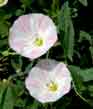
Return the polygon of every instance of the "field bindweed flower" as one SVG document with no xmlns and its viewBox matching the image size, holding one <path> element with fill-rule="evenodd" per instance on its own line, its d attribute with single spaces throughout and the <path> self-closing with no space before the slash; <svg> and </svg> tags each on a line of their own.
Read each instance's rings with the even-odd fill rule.
<svg viewBox="0 0 93 109">
<path fill-rule="evenodd" d="M 64 63 L 55 61 L 56 60 L 47 59 L 43 59 L 45 60 L 41 60 L 35 65 L 37 66 L 33 67 L 29 73 L 28 77 L 26 78 L 25 83 L 27 89 L 32 97 L 33 97 L 40 102 L 43 103 L 53 102 L 56 101 L 63 96 L 69 92 L 71 88 L 71 81 L 72 79 L 69 71 Z"/>
<path fill-rule="evenodd" d="M 10 30 L 10 34 L 9 41 L 10 47 L 18 53 L 23 56 L 26 57 L 30 58 L 32 60 L 39 57 L 44 54 L 50 49 L 48 48 L 51 48 L 57 40 L 57 32 L 55 24 L 53 22 L 50 17 L 47 16 L 42 14 L 37 14 L 33 13 L 35 14 L 30 14 L 21 16 L 16 20 Z"/>
<path fill-rule="evenodd" d="M 0 0 L 0 7 L 1 7 L 7 4 L 8 0 Z"/>
</svg>

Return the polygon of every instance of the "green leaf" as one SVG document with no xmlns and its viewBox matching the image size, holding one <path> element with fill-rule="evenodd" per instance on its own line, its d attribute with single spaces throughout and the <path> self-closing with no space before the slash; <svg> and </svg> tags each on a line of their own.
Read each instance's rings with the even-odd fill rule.
<svg viewBox="0 0 93 109">
<path fill-rule="evenodd" d="M 17 96 L 20 92 L 20 88 L 18 87 L 14 84 L 13 84 L 8 80 L 1 82 L 0 85 L 0 109 L 14 109 L 15 103 L 16 99 L 17 101 Z M 20 85 L 20 87 L 21 87 L 21 86 Z M 21 88 L 21 90 L 22 90 L 22 89 Z"/>
<path fill-rule="evenodd" d="M 91 71 L 93 71 L 93 69 L 91 68 L 86 70 L 85 68 L 85 70 L 81 69 L 79 69 L 81 68 L 76 66 L 70 65 L 68 67 L 72 75 L 74 86 L 75 87 L 73 87 L 77 95 L 83 100 L 87 103 L 91 105 L 92 107 L 93 105 L 93 98 L 92 100 L 89 96 L 91 96 L 92 98 L 93 92 L 93 85 L 88 83 L 89 80 L 92 80 L 90 79 L 91 77 L 90 76 L 90 71 L 92 75 L 93 77 L 93 73 Z M 86 74 L 86 72 L 89 72 L 89 73 Z M 88 96 L 86 96 L 87 94 Z"/>
<path fill-rule="evenodd" d="M 91 55 L 93 61 L 93 47 L 92 46 L 90 47 L 89 48 Z"/>
<path fill-rule="evenodd" d="M 93 85 L 88 85 L 88 89 L 91 94 L 93 95 Z"/>
<path fill-rule="evenodd" d="M 15 97 L 13 92 L 13 88 L 12 87 L 8 87 L 6 92 L 4 100 L 3 107 L 2 109 L 13 109 L 15 100 Z"/>
<path fill-rule="evenodd" d="M 75 77 L 76 74 L 78 78 L 78 75 L 79 77 L 79 79 L 83 82 L 87 82 L 93 80 L 93 68 L 85 69 L 81 69 L 80 67 L 74 66 L 70 66 L 70 69 L 72 73 L 72 77 L 73 75 Z M 74 75 L 73 73 L 74 71 L 75 73 Z M 76 79 L 77 79 L 77 78 L 76 78 Z"/>
<path fill-rule="evenodd" d="M 80 70 L 80 68 L 72 65 L 68 66 L 70 71 L 72 75 L 74 87 L 73 87 L 77 95 L 83 100 L 88 103 L 90 102 L 84 97 L 83 98 L 83 93 L 86 89 L 86 88 L 83 83 L 82 79 L 78 73 Z"/>
<path fill-rule="evenodd" d="M 72 62 L 72 58 L 74 50 L 74 30 L 71 18 L 70 13 L 70 9 L 68 5 L 68 2 L 65 2 L 64 6 L 62 6 L 62 9 L 58 18 L 58 27 L 59 31 L 63 32 L 62 33 L 60 37 L 62 46 L 63 48 L 65 57 L 70 59 Z"/>
<path fill-rule="evenodd" d="M 22 3 L 21 7 L 25 9 L 28 8 L 30 8 L 32 3 L 32 0 L 20 0 L 21 4 Z"/>
<path fill-rule="evenodd" d="M 9 25 L 5 23 L 7 22 L 0 22 L 0 35 L 3 37 L 8 36 L 9 26 Z"/>
<path fill-rule="evenodd" d="M 8 12 L 2 9 L 0 9 L 0 22 L 3 21 L 7 20 L 7 19 L 11 18 L 12 14 L 11 16 L 11 13 L 6 13 Z"/>
<path fill-rule="evenodd" d="M 0 48 L 2 48 L 2 47 L 7 45 L 8 43 L 7 39 L 4 39 L 0 40 Z M 1 50 L 0 49 L 0 51 L 1 51 Z"/>
<path fill-rule="evenodd" d="M 25 13 L 24 12 L 24 11 L 20 9 L 16 10 L 15 16 L 16 14 L 16 16 L 20 16 Z"/>
<path fill-rule="evenodd" d="M 38 109 L 38 108 L 41 104 L 38 102 L 34 100 L 33 104 L 31 105 L 31 109 Z"/>
<path fill-rule="evenodd" d="M 24 108 L 26 104 L 26 100 L 24 100 L 20 98 L 18 98 L 15 103 L 16 108 L 17 107 Z"/>
<path fill-rule="evenodd" d="M 21 71 L 23 63 L 22 61 L 22 57 L 18 55 L 18 56 L 15 57 L 15 60 L 11 59 L 11 64 L 14 69 L 15 69 L 17 74 L 19 74 L 23 71 Z"/>
<path fill-rule="evenodd" d="M 82 77 L 83 81 L 89 81 L 93 80 L 93 68 L 91 68 L 87 69 L 81 70 L 77 73 Z"/>
<path fill-rule="evenodd" d="M 7 88 L 7 84 L 4 82 L 0 82 L 0 109 L 2 109 L 2 105 L 3 101 L 2 102 L 3 98 L 3 97 L 5 93 Z"/>
<path fill-rule="evenodd" d="M 0 53 L 4 56 L 9 56 L 9 51 L 7 50 L 3 51 Z"/>
<path fill-rule="evenodd" d="M 79 43 L 80 42 L 83 40 L 87 40 L 91 43 L 89 44 L 92 44 L 92 39 L 90 35 L 86 32 L 84 31 L 80 31 Z"/>
<path fill-rule="evenodd" d="M 22 81 L 18 80 L 17 79 L 16 83 L 17 84 L 12 86 L 14 90 L 13 91 L 15 95 L 15 102 L 14 106 L 20 107 L 24 107 L 26 103 L 26 99 L 21 99 L 21 97 L 20 97 L 24 92 L 24 83 Z"/>
<path fill-rule="evenodd" d="M 26 104 L 25 108 L 26 106 L 26 109 L 37 109 L 42 106 L 44 109 L 47 107 L 47 104 L 43 104 L 43 105 L 37 101 L 35 100 L 31 103 L 30 101 L 30 104 Z"/>
<path fill-rule="evenodd" d="M 79 2 L 85 6 L 89 5 L 88 4 L 87 0 L 79 0 Z"/>
<path fill-rule="evenodd" d="M 74 82 L 74 86 L 75 84 L 77 91 L 78 89 L 78 91 L 80 94 L 82 90 L 84 90 L 83 82 L 82 79 L 78 73 L 81 69 L 79 67 L 70 65 L 69 68 L 70 71 Z"/>
</svg>

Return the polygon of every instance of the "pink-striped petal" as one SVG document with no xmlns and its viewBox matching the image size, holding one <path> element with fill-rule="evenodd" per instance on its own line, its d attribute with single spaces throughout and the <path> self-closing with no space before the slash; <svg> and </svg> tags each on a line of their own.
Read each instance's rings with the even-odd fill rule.
<svg viewBox="0 0 93 109">
<path fill-rule="evenodd" d="M 64 63 L 58 62 L 54 60 L 48 59 L 43 59 L 45 60 L 41 60 L 36 64 L 37 65 L 30 70 L 32 71 L 30 71 L 25 83 L 26 87 L 29 92 L 31 96 L 38 100 L 39 102 L 43 103 L 52 102 L 56 101 L 69 92 L 71 88 L 71 83 L 72 79 L 69 71 Z M 58 86 L 56 90 L 54 91 L 53 92 L 50 88 L 49 90 L 49 86 L 50 82 L 52 85 L 52 82 L 55 82 L 57 85 Z M 60 67 L 60 72 L 59 70 Z"/>
<path fill-rule="evenodd" d="M 27 14 L 29 15 L 24 15 L 19 17 L 14 23 L 10 30 L 9 44 L 11 48 L 21 55 L 25 57 L 27 57 L 31 59 L 32 60 L 37 58 L 41 56 L 47 52 L 55 43 L 57 40 L 57 34 L 56 27 L 52 20 L 47 16 L 42 14 Z M 44 43 L 40 46 L 36 45 L 34 41 L 37 38 L 42 38 L 42 39 Z"/>
</svg>

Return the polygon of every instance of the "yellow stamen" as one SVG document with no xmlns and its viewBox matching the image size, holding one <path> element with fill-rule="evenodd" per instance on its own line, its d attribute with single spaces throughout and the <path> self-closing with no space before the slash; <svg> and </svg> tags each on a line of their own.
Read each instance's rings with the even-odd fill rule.
<svg viewBox="0 0 93 109">
<path fill-rule="evenodd" d="M 48 89 L 53 92 L 57 91 L 58 89 L 58 85 L 54 82 L 53 81 L 49 84 L 48 85 Z"/>
<path fill-rule="evenodd" d="M 40 46 L 39 47 L 43 45 L 43 39 L 41 38 L 36 38 L 34 43 L 35 43 L 36 46 Z"/>
</svg>

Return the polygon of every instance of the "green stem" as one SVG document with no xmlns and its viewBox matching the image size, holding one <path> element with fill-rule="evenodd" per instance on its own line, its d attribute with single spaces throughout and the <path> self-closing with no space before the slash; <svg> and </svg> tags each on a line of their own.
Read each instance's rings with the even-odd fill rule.
<svg viewBox="0 0 93 109">
<path fill-rule="evenodd" d="M 46 55 L 46 59 L 50 58 L 49 57 L 49 55 L 50 51 L 48 51 Z"/>
<path fill-rule="evenodd" d="M 89 104 L 89 103 L 84 97 L 80 95 L 75 86 L 75 84 L 73 84 L 74 89 L 77 95 L 84 101 Z"/>
<path fill-rule="evenodd" d="M 28 73 L 32 67 L 34 63 L 34 61 L 32 61 L 31 64 L 29 64 L 24 72 L 21 72 L 18 74 L 11 75 L 8 79 L 11 80 L 15 78 L 23 76 L 27 74 L 28 74 Z"/>
</svg>

